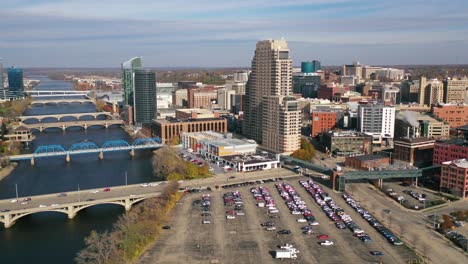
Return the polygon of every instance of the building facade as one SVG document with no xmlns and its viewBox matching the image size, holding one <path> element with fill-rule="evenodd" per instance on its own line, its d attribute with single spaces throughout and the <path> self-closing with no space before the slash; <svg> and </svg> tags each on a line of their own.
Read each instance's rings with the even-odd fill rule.
<svg viewBox="0 0 468 264">
<path fill-rule="evenodd" d="M 302 72 L 300 73 L 295 73 L 293 76 L 292 82 L 293 86 L 293 93 L 297 94 L 301 94 L 303 98 L 317 98 L 317 93 L 319 88 L 321 84 L 321 79 L 320 75 L 313 73 L 308 73 Z"/>
<path fill-rule="evenodd" d="M 438 120 L 426 114 L 423 114 L 411 111 L 401 111 L 397 116 L 395 123 L 395 138 L 412 138 L 425 137 L 437 139 L 444 139 L 449 137 L 450 131 L 450 125 L 443 121 Z"/>
<path fill-rule="evenodd" d="M 23 95 L 24 91 L 23 73 L 23 69 L 19 68 L 11 67 L 12 68 L 8 68 L 8 78 L 9 92 L 12 94 L 19 96 Z"/>
<path fill-rule="evenodd" d="M 360 154 L 368 154 L 372 153 L 372 137 L 363 133 L 352 131 L 343 131 L 341 132 L 330 132 L 322 134 L 320 141 L 322 145 L 327 153 L 331 153 L 338 156 L 344 156 Z"/>
<path fill-rule="evenodd" d="M 440 189 L 443 192 L 447 192 L 462 198 L 465 199 L 467 198 L 468 190 L 468 159 L 458 159 L 451 161 L 443 162 L 441 166 Z"/>
<path fill-rule="evenodd" d="M 314 137 L 320 134 L 320 133 L 327 132 L 335 128 L 337 121 L 337 113 L 333 111 L 312 111 L 311 114 L 311 133 L 310 137 Z"/>
<path fill-rule="evenodd" d="M 402 138 L 394 141 L 394 153 L 393 157 L 395 160 L 399 160 L 407 162 L 413 166 L 419 167 L 423 167 L 432 165 L 433 156 L 435 140 L 427 138 Z"/>
<path fill-rule="evenodd" d="M 449 123 L 451 128 L 462 126 L 468 124 L 468 104 L 439 104 L 434 106 L 433 106 L 431 111 L 433 115 Z"/>
<path fill-rule="evenodd" d="M 263 113 L 263 141 L 262 145 L 267 149 L 276 153 L 284 153 L 289 154 L 300 148 L 301 115 L 301 111 L 299 106 L 299 102 L 293 97 L 277 96 L 269 96 L 265 98 L 263 105 L 264 106 Z"/>
<path fill-rule="evenodd" d="M 235 91 L 230 89 L 219 89 L 217 92 L 217 102 L 219 107 L 224 110 L 231 110 L 232 106 L 231 97 L 233 95 L 235 95 Z"/>
<path fill-rule="evenodd" d="M 122 71 L 122 80 L 123 100 L 123 104 L 126 105 L 132 105 L 132 107 L 134 102 L 133 97 L 134 90 L 133 79 L 133 74 L 134 70 L 140 69 L 142 68 L 142 64 L 141 57 L 134 57 L 134 58 L 122 63 L 121 67 Z"/>
<path fill-rule="evenodd" d="M 321 65 L 320 61 L 316 60 L 311 61 L 301 62 L 301 72 L 304 73 L 314 73 L 320 70 L 321 70 Z"/>
<path fill-rule="evenodd" d="M 206 87 L 204 88 L 194 88 L 188 89 L 188 107 L 191 108 L 211 108 L 212 106 L 217 104 L 217 99 L 218 97 L 217 90 L 214 89 L 214 87 Z"/>
<path fill-rule="evenodd" d="M 444 102 L 447 103 L 468 103 L 468 78 L 464 77 L 466 78 L 456 78 L 448 79 L 444 80 L 443 84 L 444 86 Z"/>
<path fill-rule="evenodd" d="M 190 119 L 182 119 L 170 118 L 155 120 L 153 120 L 153 132 L 154 136 L 161 138 L 162 142 L 166 144 L 170 142 L 175 138 L 179 138 L 182 132 L 194 132 L 213 131 L 221 133 L 227 133 L 227 120 L 221 117 L 219 118 Z"/>
<path fill-rule="evenodd" d="M 287 42 L 284 40 L 264 40 L 257 43 L 254 57 L 253 57 L 251 71 L 246 87 L 246 93 L 243 101 L 244 105 L 243 126 L 243 132 L 246 137 L 253 139 L 260 144 L 263 143 L 263 125 L 267 123 L 263 119 L 263 112 L 265 108 L 263 105 L 263 98 L 269 96 L 281 95 L 282 96 L 287 96 L 291 93 L 292 83 L 292 62 Z"/>
<path fill-rule="evenodd" d="M 459 159 L 468 159 L 468 141 L 461 139 L 451 139 L 453 140 L 441 141 L 436 141 L 434 145 L 433 165 L 440 165 L 444 162 Z"/>
<path fill-rule="evenodd" d="M 361 133 L 362 132 L 369 135 L 373 137 L 373 144 L 381 144 L 394 138 L 395 118 L 395 108 L 391 106 L 378 105 L 372 104 L 367 105 L 360 105 L 358 108 L 358 122 Z"/>
<path fill-rule="evenodd" d="M 151 124 L 153 119 L 155 119 L 157 115 L 156 84 L 156 80 L 155 71 L 150 70 L 137 69 L 133 71 L 133 86 L 134 116 L 134 121 L 138 124 Z"/>
</svg>

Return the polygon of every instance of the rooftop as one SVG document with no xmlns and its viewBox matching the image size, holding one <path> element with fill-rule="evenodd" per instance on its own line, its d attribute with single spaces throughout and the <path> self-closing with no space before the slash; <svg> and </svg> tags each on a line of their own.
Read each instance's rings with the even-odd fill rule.
<svg viewBox="0 0 468 264">
<path fill-rule="evenodd" d="M 434 139 L 426 138 L 422 137 L 420 138 L 403 138 L 397 139 L 394 141 L 395 143 L 399 142 L 414 143 L 434 143 L 435 141 Z"/>
<path fill-rule="evenodd" d="M 442 164 L 447 165 L 455 165 L 457 167 L 461 168 L 468 169 L 468 160 L 466 159 L 457 159 L 459 160 L 447 161 L 442 163 Z"/>
<path fill-rule="evenodd" d="M 362 161 L 377 160 L 385 158 L 389 158 L 388 157 L 381 155 L 367 154 L 369 155 L 354 156 L 349 158 L 359 159 L 358 160 Z"/>
<path fill-rule="evenodd" d="M 258 163 L 265 162 L 277 161 L 277 159 L 267 154 L 257 154 L 253 155 L 238 155 L 224 156 L 223 159 L 233 162 L 242 162 L 247 165 L 248 164 L 254 164 Z"/>
<path fill-rule="evenodd" d="M 176 123 L 191 122 L 195 122 L 212 121 L 217 121 L 226 119 L 222 117 L 216 118 L 206 118 L 188 119 L 180 119 L 168 117 L 165 119 L 155 119 L 154 118 L 153 123 L 158 123 L 162 124 L 167 123 Z"/>
<path fill-rule="evenodd" d="M 372 137 L 364 133 L 355 131 L 331 131 L 328 133 L 330 136 L 337 137 Z"/>
</svg>

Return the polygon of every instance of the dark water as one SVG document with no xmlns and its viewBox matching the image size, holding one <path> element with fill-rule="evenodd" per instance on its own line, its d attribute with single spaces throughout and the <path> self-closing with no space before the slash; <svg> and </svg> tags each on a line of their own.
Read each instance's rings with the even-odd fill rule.
<svg viewBox="0 0 468 264">
<path fill-rule="evenodd" d="M 18 184 L 19 196 L 27 196 L 76 190 L 79 184 L 80 189 L 99 188 L 125 184 L 125 172 L 128 171 L 128 184 L 145 182 L 150 180 L 152 176 L 151 163 L 151 153 L 147 151 L 139 152 L 131 159 L 127 152 L 106 153 L 103 161 L 99 160 L 96 154 L 73 156 L 70 163 L 66 163 L 63 157 L 37 159 L 35 167 L 26 162 L 21 162 L 11 175 L 0 181 L 0 199 L 15 197 L 15 184 Z M 21 219 L 8 229 L 0 228 L 0 263 L 72 263 L 76 254 L 84 245 L 83 239 L 92 229 L 101 230 L 109 229 L 118 216 L 125 211 L 122 207 L 111 205 L 102 205 L 89 208 L 79 212 L 75 219 L 69 220 L 65 214 L 55 213 L 44 213 L 29 215 Z M 82 142 L 86 140 L 94 142 L 99 146 L 109 140 L 125 139 L 130 142 L 131 138 L 120 128 L 108 128 L 93 127 L 85 131 L 79 128 L 69 129 L 65 132 L 60 129 L 49 129 L 41 133 L 35 133 L 37 139 L 27 152 L 33 151 L 38 146 L 43 145 L 60 144 L 66 149 L 74 143 Z M 56 105 L 50 104 L 43 106 L 35 106 L 28 109 L 23 115 L 36 115 L 83 112 L 95 112 L 95 105 L 87 104 Z M 71 89 L 71 84 L 63 81 L 53 81 L 43 77 L 30 76 L 34 79 L 41 79 L 41 83 L 34 89 L 54 89 L 61 90 Z M 52 119 L 42 122 L 56 122 Z"/>
</svg>

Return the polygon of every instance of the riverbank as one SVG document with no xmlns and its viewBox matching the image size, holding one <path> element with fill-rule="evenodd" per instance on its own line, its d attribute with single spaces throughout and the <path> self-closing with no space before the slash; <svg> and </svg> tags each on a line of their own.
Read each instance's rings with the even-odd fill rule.
<svg viewBox="0 0 468 264">
<path fill-rule="evenodd" d="M 10 175 L 11 171 L 12 173 L 14 169 L 15 169 L 18 164 L 13 162 L 11 164 L 4 168 L 0 169 L 0 181 L 2 180 L 9 175 Z"/>
</svg>

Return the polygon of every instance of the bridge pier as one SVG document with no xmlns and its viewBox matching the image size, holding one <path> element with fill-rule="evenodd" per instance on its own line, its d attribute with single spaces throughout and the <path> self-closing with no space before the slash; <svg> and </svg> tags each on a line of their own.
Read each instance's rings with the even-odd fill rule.
<svg viewBox="0 0 468 264">
<path fill-rule="evenodd" d="M 131 210 L 132 205 L 130 199 L 125 199 L 125 210 L 127 211 Z"/>
<path fill-rule="evenodd" d="M 100 160 L 103 160 L 104 159 L 104 155 L 102 151 L 98 153 L 100 154 L 98 156 Z"/>
<path fill-rule="evenodd" d="M 88 126 L 86 123 L 85 123 L 83 127 L 84 127 L 84 130 L 87 130 Z"/>
<path fill-rule="evenodd" d="M 68 206 L 67 211 L 68 219 L 73 219 L 76 215 L 76 213 L 73 206 Z"/>
<path fill-rule="evenodd" d="M 66 156 L 66 161 L 68 164 L 71 160 L 70 156 L 68 153 Z"/>
<path fill-rule="evenodd" d="M 62 125 L 62 130 L 65 131 L 66 131 L 66 126 L 64 125 Z"/>
<path fill-rule="evenodd" d="M 8 215 L 4 215 L 4 227 L 7 228 L 11 227 L 14 223 L 15 222 L 11 221 L 11 217 L 12 218 L 10 214 L 6 214 Z"/>
<path fill-rule="evenodd" d="M 129 153 L 131 157 L 134 157 L 135 155 L 135 150 L 133 149 L 131 149 Z"/>
<path fill-rule="evenodd" d="M 33 166 L 35 165 L 35 159 L 33 158 L 31 158 L 30 162 L 32 167 Z"/>
</svg>

